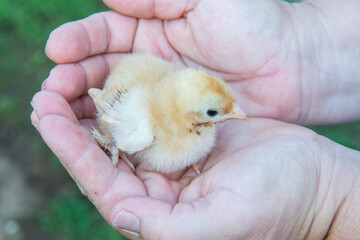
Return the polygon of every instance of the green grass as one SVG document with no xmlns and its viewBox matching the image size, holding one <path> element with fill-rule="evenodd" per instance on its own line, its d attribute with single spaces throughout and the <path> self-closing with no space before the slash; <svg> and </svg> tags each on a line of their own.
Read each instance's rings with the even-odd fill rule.
<svg viewBox="0 0 360 240">
<path fill-rule="evenodd" d="M 29 116 L 31 112 L 30 101 L 33 94 L 40 89 L 41 83 L 47 76 L 54 64 L 45 57 L 44 49 L 48 35 L 53 29 L 66 22 L 86 17 L 93 13 L 108 9 L 98 0 L 48 0 L 44 1 L 34 0 L 0 0 L 0 7 L 0 125 L 13 129 L 17 133 L 21 132 L 32 140 L 26 147 L 31 149 L 32 153 L 47 160 L 48 168 L 52 171 L 63 168 L 56 159 L 49 151 L 40 138 L 30 126 Z M 55 195 L 43 209 L 38 211 L 34 217 L 40 228 L 55 240 L 87 239 L 91 240 L 100 239 L 122 239 L 119 235 L 104 221 L 95 208 L 85 197 L 80 194 L 74 183 L 66 193 L 62 191 Z M 360 122 L 335 126 L 313 127 L 315 131 L 345 146 L 360 150 Z M 71 181 L 67 174 L 63 171 L 65 178 Z"/>
<path fill-rule="evenodd" d="M 28 117 L 18 118 L 25 113 L 29 116 L 31 109 L 29 103 L 33 93 L 39 90 L 41 83 L 47 76 L 49 71 L 54 64 L 49 61 L 44 53 L 44 49 L 48 35 L 56 27 L 66 22 L 85 17 L 95 12 L 106 9 L 102 2 L 97 0 L 49 0 L 45 1 L 29 0 L 1 0 L 0 3 L 0 75 L 0 118 L 4 121 L 20 123 L 24 124 L 28 122 Z"/>
<path fill-rule="evenodd" d="M 352 123 L 344 124 L 340 125 L 328 126 L 320 126 L 312 127 L 310 128 L 319 134 L 327 137 L 335 142 L 353 149 L 356 150 L 360 151 L 360 122 L 354 122 Z"/>
<path fill-rule="evenodd" d="M 107 9 L 100 0 L 48 0 L 44 1 L 32 0 L 0 0 L 0 7 L 0 124 L 4 127 L 10 129 L 16 134 L 20 133 L 31 140 L 27 146 L 23 146 L 24 151 L 29 151 L 35 156 L 47 159 L 48 165 L 46 169 L 57 173 L 63 169 L 58 161 L 31 127 L 29 117 L 32 110 L 29 103 L 34 93 L 40 90 L 40 85 L 54 65 L 45 55 L 44 50 L 47 38 L 53 29 L 64 23 L 86 17 L 90 14 Z M 33 218 L 41 230 L 55 240 L 87 239 L 91 240 L 104 239 L 124 239 L 105 222 L 96 209 L 84 196 L 80 195 L 75 184 L 69 184 L 66 194 L 61 189 L 59 194 L 52 197 L 49 204 L 45 206 L 42 210 L 38 210 Z M 63 171 L 64 179 L 69 179 L 66 181 L 72 182 L 65 171 Z"/>
<path fill-rule="evenodd" d="M 45 211 L 39 212 L 36 216 L 36 218 L 44 230 L 48 232 L 53 239 L 74 240 L 84 239 L 89 240 L 117 240 L 121 239 L 120 235 L 106 224 L 97 211 L 93 209 L 93 207 L 89 205 L 88 201 L 89 200 L 75 193 L 64 196 L 58 196 L 52 200 Z"/>
</svg>

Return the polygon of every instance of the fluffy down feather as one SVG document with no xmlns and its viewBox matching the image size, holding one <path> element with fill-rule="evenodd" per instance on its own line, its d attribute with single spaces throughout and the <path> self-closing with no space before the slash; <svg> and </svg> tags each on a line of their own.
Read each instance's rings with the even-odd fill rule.
<svg viewBox="0 0 360 240">
<path fill-rule="evenodd" d="M 134 54 L 123 57 L 107 79 L 102 90 L 93 88 L 89 90 L 89 94 L 93 99 L 98 111 L 97 121 L 99 126 L 92 132 L 101 146 L 109 150 L 112 155 L 113 163 L 117 164 L 120 152 L 135 154 L 138 164 L 143 168 L 164 173 L 172 172 L 183 169 L 196 163 L 210 152 L 215 143 L 215 124 L 231 118 L 247 119 L 246 114 L 237 106 L 229 88 L 222 80 L 201 71 L 173 64 L 149 55 Z"/>
</svg>

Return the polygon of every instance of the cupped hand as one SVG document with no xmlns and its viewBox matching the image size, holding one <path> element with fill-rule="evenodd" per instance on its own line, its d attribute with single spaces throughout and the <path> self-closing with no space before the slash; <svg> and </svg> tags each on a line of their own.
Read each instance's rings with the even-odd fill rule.
<svg viewBox="0 0 360 240">
<path fill-rule="evenodd" d="M 93 203 L 106 220 L 120 232 L 130 238 L 141 237 L 148 239 L 301 239 L 306 236 L 325 236 L 336 211 L 345 194 L 350 189 L 339 180 L 338 168 L 334 154 L 339 146 L 304 128 L 271 120 L 254 118 L 247 122 L 232 120 L 225 123 L 219 134 L 215 148 L 204 162 L 200 176 L 191 168 L 170 177 L 138 169 L 133 173 L 123 161 L 115 168 L 106 154 L 98 147 L 87 128 L 92 121 L 84 119 L 78 121 L 73 111 L 64 98 L 53 92 L 43 91 L 34 96 L 32 103 L 35 109 L 32 118 L 42 137 L 76 181 L 82 191 Z M 315 220 L 321 223 L 312 227 Z M 327 196 L 337 195 L 336 199 Z M 342 186 L 338 190 L 335 185 Z"/>
<path fill-rule="evenodd" d="M 84 86 L 77 86 L 75 82 L 86 75 L 88 84 L 96 84 L 97 87 L 101 86 L 101 82 L 92 82 L 92 78 L 96 73 L 104 79 L 118 58 L 110 53 L 144 52 L 157 55 L 174 62 L 179 62 L 192 67 L 205 68 L 208 72 L 218 75 L 231 83 L 238 101 L 243 109 L 251 116 L 264 116 L 285 119 L 289 121 L 296 121 L 299 116 L 299 112 L 295 106 L 300 104 L 301 88 L 298 77 L 291 78 L 284 65 L 287 59 L 289 44 L 283 39 L 285 35 L 284 30 L 289 24 L 278 5 L 272 1 L 266 1 L 262 4 L 253 4 L 245 2 L 240 5 L 233 2 L 226 4 L 215 1 L 202 1 L 198 3 L 183 1 L 163 3 L 153 9 L 140 1 L 133 3 L 124 4 L 120 1 L 105 1 L 116 10 L 122 11 L 126 14 L 140 18 L 127 17 L 115 12 L 105 12 L 93 15 L 86 19 L 61 26 L 51 34 L 46 49 L 48 55 L 51 59 L 60 64 L 76 62 L 68 66 L 60 65 L 53 70 L 46 82 L 44 88 L 74 98 L 69 88 L 76 88 L 76 92 L 83 90 Z M 287 105 L 283 104 L 286 98 Z"/>
<path fill-rule="evenodd" d="M 131 1 L 105 0 L 107 4 L 118 12 L 106 12 L 95 14 L 83 20 L 66 24 L 58 28 L 51 34 L 46 49 L 48 56 L 60 65 L 54 68 L 43 88 L 57 92 L 71 100 L 86 94 L 86 86 L 101 87 L 102 81 L 117 61 L 119 53 L 144 52 L 157 55 L 174 62 L 180 62 L 189 66 L 202 68 L 227 80 L 232 85 L 239 105 L 252 117 L 264 117 L 302 124 L 334 123 L 358 119 L 357 103 L 360 84 L 356 80 L 360 73 L 356 67 L 360 60 L 351 47 L 359 47 L 357 43 L 347 43 L 346 39 L 355 42 L 356 37 L 349 35 L 345 28 L 337 25 L 328 28 L 327 21 L 333 19 L 324 7 L 316 1 L 310 5 L 306 2 L 291 5 L 280 0 L 264 1 L 232 1 L 222 2 L 209 0 L 203 1 Z M 339 7 L 338 14 L 349 17 L 344 9 Z M 335 34 L 341 35 L 342 42 L 337 41 Z M 340 48 L 341 43 L 349 48 Z M 331 59 L 342 59 L 342 61 L 331 61 Z M 342 28 L 336 31 L 335 27 Z"/>
<path fill-rule="evenodd" d="M 326 94 L 332 93 L 334 84 L 340 92 L 349 95 L 357 89 L 357 85 L 341 85 L 338 79 L 325 79 L 326 71 L 310 71 L 309 57 L 312 49 L 298 37 L 302 30 L 296 17 L 306 5 L 291 6 L 279 1 L 230 1 L 225 4 L 215 1 L 158 1 L 156 6 L 150 1 L 122 1 L 109 0 L 104 1 L 118 12 L 106 12 L 95 14 L 83 20 L 66 24 L 60 27 L 51 34 L 46 49 L 48 56 L 58 64 L 52 71 L 43 85 L 43 90 L 34 97 L 32 119 L 45 141 L 59 158 L 82 190 L 96 206 L 105 219 L 122 233 L 132 237 L 138 235 L 148 239 L 185 239 L 192 238 L 205 239 L 214 238 L 257 239 L 272 235 L 276 239 L 293 239 L 298 236 L 325 236 L 332 218 L 322 212 L 324 204 L 334 206 L 334 202 L 324 200 L 330 190 L 328 177 L 334 168 L 332 151 L 335 147 L 315 134 L 301 127 L 255 117 L 268 117 L 299 123 L 339 122 L 352 118 L 354 111 L 340 112 L 342 104 L 352 109 L 346 99 L 335 104 L 336 97 L 332 95 L 332 102 L 328 103 Z M 129 52 L 144 52 L 157 55 L 171 61 L 202 68 L 227 80 L 234 90 L 238 104 L 252 117 L 249 122 L 227 122 L 220 132 L 216 147 L 204 163 L 202 173 L 198 176 L 192 169 L 167 176 L 138 169 L 135 175 L 124 162 L 115 168 L 108 157 L 96 144 L 88 129 L 92 125 L 95 108 L 87 93 L 90 87 L 101 87 L 108 74 L 122 55 Z M 322 108 L 315 108 L 319 103 L 323 103 Z M 321 223 L 311 227 L 314 222 Z"/>
</svg>

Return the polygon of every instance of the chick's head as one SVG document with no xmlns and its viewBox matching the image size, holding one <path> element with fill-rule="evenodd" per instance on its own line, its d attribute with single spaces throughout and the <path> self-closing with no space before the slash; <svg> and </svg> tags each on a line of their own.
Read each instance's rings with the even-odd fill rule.
<svg viewBox="0 0 360 240">
<path fill-rule="evenodd" d="M 236 118 L 247 120 L 247 116 L 235 102 L 235 99 L 232 94 L 230 89 L 224 81 L 218 78 L 201 71 L 192 69 L 186 69 L 179 73 L 180 78 L 178 82 L 180 84 L 179 88 L 183 90 L 181 96 L 178 100 L 185 104 L 188 113 L 194 121 L 193 120 L 193 125 L 199 126 L 205 124 L 210 124 L 224 121 L 224 120 Z"/>
</svg>

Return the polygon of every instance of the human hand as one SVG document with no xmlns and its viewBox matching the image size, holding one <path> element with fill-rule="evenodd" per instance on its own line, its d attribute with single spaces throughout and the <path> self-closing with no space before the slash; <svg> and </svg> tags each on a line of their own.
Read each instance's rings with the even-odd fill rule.
<svg viewBox="0 0 360 240">
<path fill-rule="evenodd" d="M 151 1 L 128 1 L 106 0 L 109 6 L 128 17 L 112 12 L 99 13 L 80 21 L 66 24 L 53 32 L 48 42 L 46 50 L 49 57 L 57 63 L 70 63 L 70 65 L 62 65 L 55 67 L 44 85 L 45 89 L 58 92 L 65 96 L 74 96 L 74 90 L 78 93 L 85 88 L 76 83 L 87 75 L 88 84 L 100 86 L 100 81 L 94 81 L 95 76 L 104 78 L 118 57 L 111 53 L 145 52 L 161 56 L 170 61 L 180 61 L 189 66 L 201 67 L 213 74 L 220 76 L 230 83 L 242 108 L 252 117 L 268 117 L 303 124 L 336 123 L 358 119 L 360 112 L 356 111 L 360 96 L 358 92 L 360 88 L 358 67 L 360 60 L 358 52 L 359 46 L 359 29 L 350 29 L 334 23 L 329 7 L 320 0 L 312 1 L 311 5 L 306 2 L 291 5 L 281 1 L 229 1 L 225 4 L 218 1 L 189 2 L 185 1 L 157 1 L 155 6 Z M 345 21 L 360 22 L 357 15 L 347 13 L 348 9 L 359 3 L 354 1 L 337 7 L 337 13 Z"/>
<path fill-rule="evenodd" d="M 58 64 L 53 70 L 42 88 L 59 94 L 44 91 L 34 98 L 35 111 L 32 115 L 33 122 L 37 124 L 44 139 L 57 155 L 83 190 L 95 204 L 108 222 L 112 222 L 121 209 L 127 209 L 139 216 L 141 224 L 141 234 L 148 238 L 157 237 L 163 232 L 164 238 L 173 230 L 186 235 L 184 229 L 174 229 L 182 224 L 188 228 L 190 233 L 199 234 L 227 234 L 240 237 L 250 231 L 248 226 L 259 227 L 258 222 L 253 226 L 254 213 L 267 218 L 273 214 L 273 217 L 289 217 L 295 229 L 284 231 L 282 236 L 292 236 L 299 222 L 303 223 L 324 221 L 321 217 L 313 219 L 311 214 L 301 216 L 300 220 L 292 219 L 295 207 L 297 216 L 308 208 L 315 209 L 321 198 L 298 187 L 301 182 L 283 187 L 292 191 L 289 195 L 276 198 L 282 187 L 274 180 L 274 186 L 266 185 L 275 177 L 265 171 L 265 164 L 279 166 L 274 153 L 269 155 L 269 160 L 259 166 L 259 172 L 249 173 L 247 167 L 236 169 L 238 161 L 248 163 L 251 155 L 256 163 L 265 158 L 262 149 L 276 149 L 276 143 L 284 147 L 285 140 L 278 142 L 275 131 L 288 127 L 300 129 L 294 126 L 279 123 L 272 134 L 264 129 L 271 127 L 270 120 L 253 120 L 241 130 L 241 137 L 219 137 L 218 146 L 233 138 L 234 144 L 248 134 L 255 145 L 239 144 L 238 148 L 228 149 L 241 159 L 225 157 L 228 151 L 216 148 L 205 164 L 203 174 L 194 178 L 193 172 L 180 172 L 168 178 L 155 173 L 137 171 L 135 176 L 123 164 L 118 168 L 110 167 L 108 158 L 96 146 L 86 128 L 95 110 L 91 100 L 86 94 L 89 87 L 100 87 L 111 69 L 123 53 L 132 51 L 152 53 L 173 61 L 181 61 L 187 65 L 203 67 L 229 81 L 236 92 L 239 103 L 250 116 L 270 117 L 298 123 L 318 123 L 347 121 L 356 117 L 357 112 L 352 110 L 356 103 L 358 85 L 349 83 L 357 74 L 350 63 L 346 70 L 349 81 L 341 82 L 339 76 L 345 71 L 339 66 L 330 66 L 340 74 L 327 79 L 329 73 L 308 61 L 317 52 L 311 47 L 306 47 L 309 34 L 303 39 L 295 39 L 301 33 L 308 33 L 298 26 L 296 35 L 292 22 L 300 24 L 296 17 L 300 15 L 302 7 L 289 7 L 284 3 L 271 1 L 243 2 L 242 20 L 235 23 L 230 21 L 239 7 L 227 9 L 217 6 L 216 10 L 230 13 L 222 19 L 229 25 L 210 24 L 216 19 L 214 15 L 209 16 L 206 3 L 219 4 L 214 2 L 203 1 L 186 14 L 186 18 L 180 18 L 183 9 L 190 9 L 181 6 L 172 11 L 160 7 L 153 11 L 140 3 L 131 7 L 109 0 L 107 4 L 113 3 L 119 11 L 131 16 L 152 17 L 154 12 L 160 19 L 139 20 L 112 12 L 96 14 L 84 20 L 62 26 L 51 35 L 47 47 L 47 55 Z M 233 193 L 239 201 L 229 202 L 219 201 L 224 195 L 215 196 L 214 202 L 224 206 L 236 206 L 233 210 L 244 215 L 238 216 L 223 207 L 224 215 L 216 215 L 212 212 L 193 211 L 191 221 L 187 221 L 191 212 L 186 210 L 189 205 L 208 200 L 198 194 L 220 192 L 224 186 L 228 193 L 233 187 L 244 191 Z M 235 222 L 223 218 L 229 215 L 249 224 L 236 232 L 239 226 L 231 228 Z M 222 221 L 219 226 L 226 227 L 215 233 L 212 229 L 219 229 L 210 221 L 208 213 Z M 283 209 L 276 208 L 280 213 L 262 213 L 271 210 L 276 200 L 285 205 Z M 293 129 L 299 136 L 295 142 L 309 141 L 312 137 Z M 224 173 L 240 171 L 241 175 L 236 178 L 238 186 L 233 186 L 234 176 L 228 178 Z M 323 236 L 326 227 L 316 226 L 310 231 Z M 228 26 L 235 26 L 241 33 L 224 34 Z M 255 201 L 254 205 L 241 198 L 248 195 Z M 225 30 L 215 35 L 211 28 L 222 25 L 219 31 Z M 266 140 L 266 133 L 270 134 L 267 141 L 255 143 L 262 135 Z M 328 101 L 329 97 L 342 97 L 342 101 Z M 291 194 L 307 199 L 306 205 L 301 198 L 301 207 L 298 199 Z M 317 188 L 324 191 L 327 182 L 323 182 Z M 310 153 L 306 166 L 317 160 L 311 158 Z M 337 95 L 328 95 L 334 91 L 333 85 L 337 86 Z M 268 21 L 260 21 L 264 14 L 268 14 Z M 336 59 L 348 59 L 339 52 Z M 336 192 L 340 199 L 348 193 Z M 267 206 L 260 197 L 271 200 Z M 229 45 L 235 47 L 228 51 L 223 48 Z M 257 165 L 250 165 L 250 170 L 257 170 Z M 296 153 L 307 153 L 304 147 Z M 262 185 L 272 189 L 268 194 Z M 230 131 L 226 126 L 221 136 Z M 228 181 L 231 185 L 223 186 L 222 181 Z M 250 187 L 242 186 L 242 182 L 249 183 Z M 188 29 L 197 29 L 194 33 L 189 33 Z M 201 40 L 198 32 L 206 35 Z M 202 225 L 199 220 L 203 220 L 209 225 Z M 128 229 L 135 230 L 133 226 L 125 225 Z M 268 148 L 262 145 L 270 141 Z M 251 231 L 256 237 L 259 231 Z M 286 40 L 293 44 L 286 45 Z M 344 112 L 344 105 L 349 111 Z M 240 132 L 240 125 L 235 128 Z M 240 37 L 228 39 L 223 37 Z M 272 223 L 264 221 L 264 225 Z M 318 108 L 319 100 L 322 106 Z"/>
<path fill-rule="evenodd" d="M 218 143 L 204 163 L 201 174 L 197 175 L 192 168 L 169 177 L 153 172 L 138 170 L 134 174 L 123 161 L 116 168 L 104 153 L 96 144 L 86 127 L 89 120 L 80 120 L 80 124 L 66 101 L 58 94 L 46 91 L 42 91 L 33 98 L 34 113 L 32 118 L 44 140 L 58 157 L 82 190 L 94 204 L 105 219 L 115 227 L 119 232 L 132 239 L 138 236 L 148 239 L 302 239 L 324 238 L 328 232 L 336 234 L 338 230 L 329 227 L 338 225 L 333 220 L 336 213 L 338 217 L 336 221 L 353 226 L 346 232 L 353 233 L 357 225 L 342 212 L 347 210 L 350 203 L 354 204 L 354 198 L 350 197 L 356 185 L 360 170 L 360 158 L 359 154 L 329 141 L 302 127 L 265 119 L 252 119 L 248 122 L 230 121 L 224 125 L 218 137 Z"/>
</svg>

